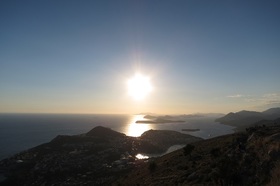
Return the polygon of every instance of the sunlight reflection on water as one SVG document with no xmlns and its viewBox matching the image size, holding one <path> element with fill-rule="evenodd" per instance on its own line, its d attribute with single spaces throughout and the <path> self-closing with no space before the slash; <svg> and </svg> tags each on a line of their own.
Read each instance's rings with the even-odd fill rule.
<svg viewBox="0 0 280 186">
<path fill-rule="evenodd" d="M 150 157 L 142 154 L 137 154 L 135 157 L 138 159 L 148 159 Z"/>
<path fill-rule="evenodd" d="M 131 120 L 130 120 L 128 125 L 127 130 L 125 133 L 129 136 L 137 137 L 141 136 L 141 134 L 148 130 L 152 129 L 151 125 L 149 124 L 137 124 L 136 121 L 139 120 L 147 120 L 144 117 L 144 115 L 134 115 Z"/>
</svg>

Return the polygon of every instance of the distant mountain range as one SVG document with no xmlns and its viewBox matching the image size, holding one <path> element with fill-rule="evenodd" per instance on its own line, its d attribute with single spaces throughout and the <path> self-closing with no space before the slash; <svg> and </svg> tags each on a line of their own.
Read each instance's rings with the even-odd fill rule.
<svg viewBox="0 0 280 186">
<path fill-rule="evenodd" d="M 248 111 L 244 110 L 239 112 L 233 113 L 234 112 L 229 113 L 223 117 L 216 119 L 217 122 L 228 125 L 235 126 L 240 129 L 244 129 L 249 126 L 253 125 L 257 122 L 261 121 L 262 120 L 274 120 L 278 118 L 280 118 L 280 108 L 271 108 L 262 112 L 250 111 Z"/>
</svg>

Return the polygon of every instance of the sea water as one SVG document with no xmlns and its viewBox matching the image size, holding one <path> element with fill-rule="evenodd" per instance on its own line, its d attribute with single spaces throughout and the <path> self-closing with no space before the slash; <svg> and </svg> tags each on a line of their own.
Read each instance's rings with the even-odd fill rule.
<svg viewBox="0 0 280 186">
<path fill-rule="evenodd" d="M 50 141 L 58 135 L 75 135 L 85 133 L 97 126 L 102 126 L 107 127 L 130 136 L 139 136 L 144 132 L 151 129 L 156 130 L 173 130 L 204 138 L 205 139 L 226 134 L 233 133 L 233 127 L 222 125 L 214 122 L 214 118 L 207 118 L 185 119 L 187 122 L 179 123 L 151 124 L 136 124 L 136 120 L 144 120 L 144 115 L 123 115 L 89 114 L 0 114 L 0 160 L 22 151 Z M 181 130 L 187 128 L 200 129 L 200 131 L 192 132 L 185 132 Z"/>
</svg>

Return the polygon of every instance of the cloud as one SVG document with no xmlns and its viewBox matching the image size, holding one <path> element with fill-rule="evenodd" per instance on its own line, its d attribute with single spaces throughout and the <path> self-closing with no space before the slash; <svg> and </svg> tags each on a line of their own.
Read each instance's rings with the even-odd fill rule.
<svg viewBox="0 0 280 186">
<path fill-rule="evenodd" d="M 278 98 L 279 99 L 280 98 L 280 94 L 274 93 L 268 93 L 270 94 L 265 94 L 261 97 L 271 99 Z"/>
<path fill-rule="evenodd" d="M 266 103 L 268 104 L 280 104 L 280 101 L 278 100 L 271 100 Z"/>
<path fill-rule="evenodd" d="M 233 99 L 237 99 L 245 104 L 245 106 L 248 106 L 252 108 L 256 108 L 259 110 L 264 110 L 270 108 L 276 107 L 280 107 L 280 92 L 274 93 L 276 92 L 271 92 L 273 93 L 268 93 L 260 95 L 251 95 L 235 94 L 227 96 L 225 97 Z"/>
<path fill-rule="evenodd" d="M 260 100 L 256 98 L 255 98 L 245 98 L 245 101 L 248 102 L 256 102 Z"/>
<path fill-rule="evenodd" d="M 230 98 L 239 98 L 244 97 L 244 95 L 238 94 L 234 95 L 230 95 L 226 97 Z"/>
<path fill-rule="evenodd" d="M 245 101 L 250 102 L 264 102 L 262 103 L 267 102 L 267 103 L 272 102 L 280 102 L 280 93 L 266 93 L 268 94 L 258 95 L 260 96 L 252 95 L 247 95 L 237 94 L 226 96 L 229 98 L 244 98 Z"/>
<path fill-rule="evenodd" d="M 271 94 L 266 94 L 262 96 L 262 99 L 266 105 L 276 105 L 280 104 L 280 94 L 274 93 L 269 93 Z"/>
<path fill-rule="evenodd" d="M 260 108 L 265 109 L 275 107 L 280 107 L 280 93 L 268 93 L 263 95 L 255 96 L 245 97 L 245 101 L 251 104 L 254 104 L 256 108 Z"/>
</svg>

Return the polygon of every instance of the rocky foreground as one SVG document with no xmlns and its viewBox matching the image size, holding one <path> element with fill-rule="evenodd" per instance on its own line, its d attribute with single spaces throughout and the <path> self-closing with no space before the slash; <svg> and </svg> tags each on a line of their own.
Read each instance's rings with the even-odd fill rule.
<svg viewBox="0 0 280 186">
<path fill-rule="evenodd" d="M 145 160 L 138 160 L 135 156 L 140 153 L 164 153 L 170 146 L 178 144 L 186 144 L 202 140 L 199 138 L 173 131 L 159 131 L 151 130 L 146 132 L 140 137 L 130 137 L 107 128 L 98 126 L 85 134 L 72 136 L 58 136 L 50 142 L 28 150 L 0 162 L 0 184 L 3 185 L 64 185 L 110 185 L 116 183 L 116 180 L 140 166 L 147 163 Z"/>
</svg>

